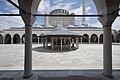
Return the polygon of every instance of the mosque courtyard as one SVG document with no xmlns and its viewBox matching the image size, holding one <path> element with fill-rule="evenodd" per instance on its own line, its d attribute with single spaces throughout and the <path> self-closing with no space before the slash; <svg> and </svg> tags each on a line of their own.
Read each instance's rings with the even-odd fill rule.
<svg viewBox="0 0 120 80">
<path fill-rule="evenodd" d="M 47 79 L 42 79 L 45 80 L 57 80 L 60 78 L 76 78 L 75 80 L 80 80 L 78 79 L 77 79 L 77 75 L 79 78 L 83 78 L 82 80 L 104 80 L 120 80 L 120 70 L 119 72 L 120 66 L 120 58 L 119 60 L 120 54 L 119 55 L 120 49 L 120 44 L 114 44 L 112 45 L 113 49 L 113 71 L 113 78 L 108 78 L 103 75 L 102 67 L 103 63 L 103 44 L 81 44 L 79 45 L 79 49 L 71 51 L 51 51 L 43 50 L 42 45 L 40 44 L 33 44 L 32 53 L 33 51 L 32 57 L 33 57 L 32 61 L 33 65 L 33 75 L 31 78 L 27 79 L 23 79 L 24 61 L 24 44 L 1 44 L 0 47 L 0 80 L 42 80 L 41 78 L 43 77 Z M 69 77 L 69 76 L 73 76 L 74 77 Z M 66 79 L 61 79 L 64 80 Z M 97 79 L 94 79 L 95 78 Z"/>
<path fill-rule="evenodd" d="M 32 52 L 33 70 L 62 70 L 67 69 L 65 70 L 76 69 L 102 69 L 103 61 L 103 44 L 81 44 L 79 45 L 79 49 L 71 51 L 58 51 L 60 52 L 54 51 L 48 51 L 42 50 L 41 46 L 43 45 L 39 44 L 33 44 Z M 24 69 L 23 64 L 24 66 L 24 44 L 1 44 L 0 47 L 0 70 L 22 70 Z M 119 69 L 120 67 L 120 58 L 119 60 L 120 54 L 120 44 L 114 44 L 112 45 L 113 51 L 113 69 Z"/>
</svg>

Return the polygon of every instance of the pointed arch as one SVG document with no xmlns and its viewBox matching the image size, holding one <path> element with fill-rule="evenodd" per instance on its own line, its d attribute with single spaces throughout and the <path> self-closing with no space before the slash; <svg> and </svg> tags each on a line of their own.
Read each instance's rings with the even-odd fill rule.
<svg viewBox="0 0 120 80">
<path fill-rule="evenodd" d="M 119 43 L 120 41 L 120 33 L 118 34 L 117 34 L 116 38 L 116 42 Z"/>
<path fill-rule="evenodd" d="M 84 34 L 82 38 L 82 42 L 84 43 L 88 43 L 89 42 L 89 38 L 88 34 Z"/>
<path fill-rule="evenodd" d="M 13 44 L 20 44 L 20 38 L 19 34 L 15 34 L 13 37 Z"/>
<path fill-rule="evenodd" d="M 34 43 L 38 43 L 38 38 L 36 34 L 32 34 L 32 42 Z"/>
<path fill-rule="evenodd" d="M 113 33 L 112 36 L 112 42 L 115 42 L 115 39 Z"/>
<path fill-rule="evenodd" d="M 5 41 L 5 44 L 11 44 L 11 35 L 10 34 L 6 34 L 5 39 L 4 43 Z"/>
<path fill-rule="evenodd" d="M 22 37 L 22 43 L 25 43 L 25 34 L 23 34 Z"/>
<path fill-rule="evenodd" d="M 98 43 L 98 36 L 96 34 L 92 34 L 91 37 L 91 43 Z"/>
<path fill-rule="evenodd" d="M 3 36 L 4 35 L 0 34 L 0 44 L 3 44 Z"/>
<path fill-rule="evenodd" d="M 43 34 L 40 34 L 39 37 L 39 43 L 42 43 L 42 38 Z"/>
<path fill-rule="evenodd" d="M 99 37 L 99 43 L 103 43 L 103 35 L 102 33 Z"/>
</svg>

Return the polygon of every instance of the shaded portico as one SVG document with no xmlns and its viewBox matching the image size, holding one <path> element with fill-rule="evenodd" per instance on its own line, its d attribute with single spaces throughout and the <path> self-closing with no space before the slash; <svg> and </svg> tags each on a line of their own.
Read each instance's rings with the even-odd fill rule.
<svg viewBox="0 0 120 80">
<path fill-rule="evenodd" d="M 102 23 L 103 27 L 103 40 L 104 38 L 103 43 L 104 47 L 103 48 L 103 57 L 104 55 L 103 62 L 103 71 L 104 75 L 109 76 L 107 77 L 112 77 L 112 41 L 111 30 L 112 24 L 116 18 L 118 13 L 119 7 L 119 0 L 94 0 L 96 6 L 98 11 L 98 15 L 99 14 L 104 16 L 99 17 L 99 21 Z M 26 34 L 25 39 L 25 60 L 24 77 L 26 78 L 30 77 L 32 74 L 32 26 L 35 20 L 35 18 L 33 14 L 36 13 L 38 5 L 39 5 L 40 1 L 41 0 L 18 0 L 19 2 L 20 7 L 26 12 L 24 14 L 21 10 L 20 12 L 21 16 L 22 16 L 23 20 L 25 23 L 25 36 Z"/>
<path fill-rule="evenodd" d="M 19 6 L 20 6 L 19 10 L 22 18 L 25 24 L 25 54 L 24 59 L 25 57 L 24 62 L 24 78 L 28 78 L 32 76 L 33 75 L 32 72 L 32 31 L 33 23 L 35 22 L 36 18 L 34 15 L 37 11 L 39 4 L 41 0 L 18 0 Z"/>
</svg>

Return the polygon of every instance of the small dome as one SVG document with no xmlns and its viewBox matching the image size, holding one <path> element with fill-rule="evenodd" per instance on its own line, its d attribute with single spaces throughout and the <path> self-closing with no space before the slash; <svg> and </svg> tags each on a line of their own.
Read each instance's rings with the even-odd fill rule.
<svg viewBox="0 0 120 80">
<path fill-rule="evenodd" d="M 75 13 L 71 13 L 71 15 L 75 15 Z"/>
<path fill-rule="evenodd" d="M 69 12 L 67 10 L 63 9 L 55 9 L 51 11 L 50 14 L 58 13 L 62 13 L 69 14 Z"/>
</svg>

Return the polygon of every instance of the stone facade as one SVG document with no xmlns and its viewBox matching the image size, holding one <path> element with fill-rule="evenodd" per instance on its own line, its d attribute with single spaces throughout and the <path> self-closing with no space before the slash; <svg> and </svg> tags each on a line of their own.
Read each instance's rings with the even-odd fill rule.
<svg viewBox="0 0 120 80">
<path fill-rule="evenodd" d="M 79 39 L 79 43 L 103 43 L 103 30 L 102 28 L 92 27 L 76 27 L 78 28 L 74 27 L 67 27 L 69 31 L 76 33 L 83 36 L 81 37 L 83 38 Z M 4 29 L 0 34 L 0 42 L 1 44 L 3 43 L 8 44 L 15 43 L 13 44 L 20 43 L 24 43 L 25 31 L 24 32 L 25 28 L 11 28 L 9 29 Z M 33 37 L 33 43 L 41 43 L 41 38 L 40 38 L 42 34 L 50 32 L 54 29 L 52 28 L 39 28 L 33 27 L 33 33 L 32 31 Z M 112 30 L 112 34 L 113 42 L 120 42 L 120 32 L 115 31 L 117 30 Z M 19 39 L 17 41 L 19 42 L 15 42 L 15 39 Z"/>
</svg>

